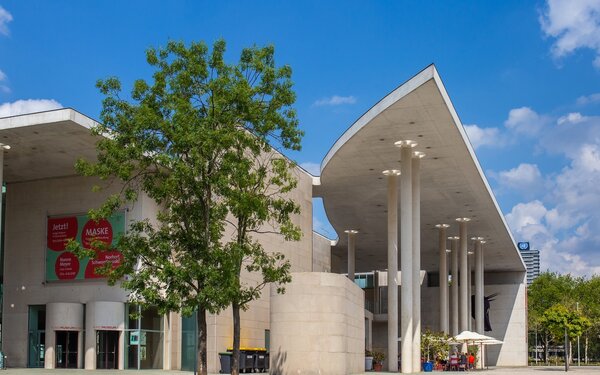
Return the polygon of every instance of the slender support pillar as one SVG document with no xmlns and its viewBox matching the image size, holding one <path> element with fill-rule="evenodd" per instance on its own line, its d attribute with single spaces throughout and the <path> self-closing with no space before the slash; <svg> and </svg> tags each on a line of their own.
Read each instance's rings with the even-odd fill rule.
<svg viewBox="0 0 600 375">
<path fill-rule="evenodd" d="M 348 247 L 347 252 L 348 252 L 347 256 L 348 260 L 347 262 L 348 268 L 348 277 L 353 283 L 355 278 L 355 237 L 358 232 L 357 230 L 347 230 L 344 232 L 348 234 Z"/>
<path fill-rule="evenodd" d="M 387 280 L 387 293 L 388 299 L 387 304 L 388 326 L 388 370 L 392 372 L 398 372 L 398 367 L 397 360 L 395 360 L 398 356 L 398 199 L 397 178 L 400 174 L 400 170 L 387 170 L 383 172 L 388 177 L 387 206 L 387 221 L 388 244 L 387 259 L 388 267 Z"/>
<path fill-rule="evenodd" d="M 413 347 L 412 355 L 413 373 L 421 371 L 421 280 L 420 276 L 421 260 L 421 235 L 420 194 L 420 160 L 426 155 L 421 152 L 414 152 L 412 160 L 412 283 L 413 303 L 412 307 L 413 323 L 412 343 Z"/>
<path fill-rule="evenodd" d="M 401 345 L 401 373 L 413 373 L 413 338 L 414 328 L 413 305 L 414 301 L 412 288 L 413 278 L 413 251 L 412 253 L 413 244 L 412 219 L 413 221 L 412 192 L 412 148 L 417 144 L 411 141 L 401 141 L 400 145 L 401 149 L 401 186 L 400 190 L 401 246 Z M 390 362 L 394 361 L 394 358 L 390 358 Z"/>
<path fill-rule="evenodd" d="M 449 335 L 449 315 L 448 282 L 447 246 L 446 245 L 446 229 L 450 226 L 447 224 L 437 224 L 436 227 L 439 231 L 439 240 L 438 244 L 439 258 L 439 297 L 440 315 L 439 330 Z"/>
<path fill-rule="evenodd" d="M 459 234 L 460 240 L 459 248 L 460 259 L 459 288 L 460 292 L 459 295 L 459 330 L 460 332 L 468 330 L 468 280 L 467 273 L 468 275 L 467 246 L 467 222 L 471 219 L 465 218 L 459 218 Z"/>
<path fill-rule="evenodd" d="M 476 329 L 475 329 L 477 333 L 484 334 L 484 300 L 483 265 L 483 250 L 482 241 L 477 241 L 475 249 L 475 315 Z"/>
<path fill-rule="evenodd" d="M 472 275 L 473 255 L 473 251 L 468 251 L 467 264 L 467 301 L 468 305 L 467 312 L 468 330 L 473 332 L 472 325 L 472 297 L 471 299 L 472 293 Z"/>
<path fill-rule="evenodd" d="M 451 290 L 451 306 L 452 310 L 451 319 L 452 317 L 451 335 L 454 336 L 458 335 L 459 331 L 459 319 L 458 280 L 458 241 L 459 237 L 455 236 L 449 238 L 451 241 L 451 261 L 452 259 L 451 270 L 452 281 Z"/>
</svg>

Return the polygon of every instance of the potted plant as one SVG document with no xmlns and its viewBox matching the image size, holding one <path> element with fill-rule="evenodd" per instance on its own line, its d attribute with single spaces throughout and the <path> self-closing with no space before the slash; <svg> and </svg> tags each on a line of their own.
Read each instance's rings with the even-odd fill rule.
<svg viewBox="0 0 600 375">
<path fill-rule="evenodd" d="M 378 351 L 374 351 L 372 352 L 373 358 L 373 369 L 376 371 L 382 371 L 383 365 L 385 358 L 385 354 L 382 352 Z"/>
<path fill-rule="evenodd" d="M 365 352 L 365 371 L 369 371 L 373 369 L 373 355 L 371 351 L 367 350 Z"/>
</svg>

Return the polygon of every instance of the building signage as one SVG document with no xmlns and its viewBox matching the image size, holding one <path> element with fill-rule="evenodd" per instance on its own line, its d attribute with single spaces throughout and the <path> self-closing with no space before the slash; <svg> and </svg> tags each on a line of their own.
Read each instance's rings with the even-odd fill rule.
<svg viewBox="0 0 600 375">
<path fill-rule="evenodd" d="M 130 345 L 139 345 L 140 342 L 139 331 L 134 331 L 130 332 Z"/>
<path fill-rule="evenodd" d="M 87 215 L 55 217 L 48 217 L 47 222 L 46 276 L 47 281 L 64 280 L 79 280 L 101 278 L 101 275 L 96 274 L 96 269 L 104 266 L 107 262 L 112 263 L 114 267 L 118 266 L 122 259 L 122 253 L 113 248 L 124 231 L 125 216 L 123 212 L 119 212 L 109 218 L 97 221 L 90 219 Z M 74 239 L 87 249 L 95 250 L 97 254 L 95 259 L 86 258 L 78 259 L 73 253 L 66 251 L 66 244 L 70 239 Z M 93 249 L 92 243 L 103 242 L 107 246 L 100 249 Z"/>
<path fill-rule="evenodd" d="M 525 251 L 523 250 L 529 250 L 530 248 L 529 242 L 518 242 L 518 246 L 519 250 Z"/>
</svg>

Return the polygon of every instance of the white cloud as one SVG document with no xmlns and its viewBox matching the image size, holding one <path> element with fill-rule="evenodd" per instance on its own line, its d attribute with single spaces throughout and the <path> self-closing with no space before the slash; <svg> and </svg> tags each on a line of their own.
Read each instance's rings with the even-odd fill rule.
<svg viewBox="0 0 600 375">
<path fill-rule="evenodd" d="M 554 154 L 563 154 L 573 160 L 577 158 L 581 147 L 585 144 L 600 144 L 600 116 L 585 116 L 578 113 L 572 113 L 560 117 L 556 122 L 559 126 L 549 126 L 539 138 L 539 145 L 548 152 Z"/>
<path fill-rule="evenodd" d="M 471 125 L 464 125 L 465 130 L 472 145 L 474 149 L 484 146 L 502 146 L 504 142 L 503 142 L 501 138 L 499 128 L 482 128 L 477 125 L 473 124 Z"/>
<path fill-rule="evenodd" d="M 8 23 L 12 21 L 13 19 L 12 15 L 4 8 L 0 5 L 0 34 L 7 35 L 9 34 Z"/>
<path fill-rule="evenodd" d="M 352 96 L 344 96 L 332 95 L 334 96 L 323 98 L 318 100 L 313 104 L 316 106 L 334 106 L 346 104 L 353 104 L 357 101 L 356 97 Z"/>
<path fill-rule="evenodd" d="M 587 48 L 592 50 L 597 54 L 593 64 L 600 69 L 600 0 L 547 0 L 546 6 L 540 17 L 541 28 L 545 35 L 554 38 L 555 40 L 551 50 L 552 54 L 555 58 L 559 58 L 569 55 L 578 49 Z"/>
<path fill-rule="evenodd" d="M 570 123 L 574 124 L 587 120 L 587 117 L 583 116 L 580 113 L 576 112 L 574 113 L 570 113 L 564 116 L 559 117 L 556 124 L 561 125 L 566 123 Z"/>
<path fill-rule="evenodd" d="M 498 172 L 497 179 L 500 185 L 500 189 L 503 190 L 508 189 L 520 192 L 525 195 L 528 196 L 540 191 L 544 184 L 543 178 L 538 166 L 534 164 L 523 163 L 518 166 L 509 170 Z"/>
<path fill-rule="evenodd" d="M 32 113 L 50 110 L 55 109 L 62 108 L 62 105 L 58 102 L 52 99 L 28 99 L 26 100 L 18 100 L 14 102 L 10 103 L 4 103 L 0 104 L 0 118 L 5 117 L 13 116 L 23 114 Z"/>
<path fill-rule="evenodd" d="M 592 139 L 591 142 L 579 144 L 573 151 L 566 155 L 570 163 L 551 179 L 552 184 L 548 186 L 548 192 L 543 202 L 539 199 L 515 205 L 505 217 L 517 240 L 531 241 L 533 247 L 541 250 L 542 268 L 560 272 L 568 272 L 580 276 L 600 273 L 600 259 L 597 255 L 597 251 L 600 247 L 600 216 L 596 213 L 600 212 L 600 188 L 600 139 Z M 519 167 L 504 174 L 511 175 L 517 179 Z"/>
<path fill-rule="evenodd" d="M 311 162 L 305 162 L 299 164 L 300 166 L 314 176 L 319 176 L 320 174 L 320 164 Z"/>
<path fill-rule="evenodd" d="M 532 136 L 538 134 L 542 127 L 548 123 L 548 118 L 540 115 L 528 107 L 522 107 L 518 108 L 510 109 L 508 118 L 504 124 L 507 128 L 516 132 L 517 133 Z"/>
<path fill-rule="evenodd" d="M 548 211 L 541 201 L 537 200 L 525 203 L 520 203 L 513 207 L 510 213 L 506 215 L 507 222 L 512 229 L 517 232 L 521 232 L 530 226 L 539 226 L 542 222 Z M 526 238 L 527 241 L 530 238 Z"/>
<path fill-rule="evenodd" d="M 10 92 L 10 88 L 6 85 L 2 83 L 7 80 L 7 77 L 5 73 L 1 70 L 0 71 L 0 92 L 8 93 Z"/>
<path fill-rule="evenodd" d="M 587 116 L 578 112 L 567 113 L 553 117 L 539 114 L 526 106 L 511 111 L 505 124 L 508 131 L 516 133 L 521 132 L 525 129 L 533 135 L 528 124 L 534 124 L 536 129 L 536 146 L 538 150 L 564 157 L 565 163 L 557 166 L 549 175 L 544 175 L 536 165 L 524 163 L 512 169 L 491 174 L 498 181 L 499 191 L 516 193 L 523 198 L 522 203 L 517 203 L 505 217 L 517 241 L 529 241 L 534 248 L 540 249 L 542 268 L 565 273 L 569 272 L 579 276 L 589 275 L 600 272 L 600 258 L 597 253 L 600 248 L 600 158 L 600 116 Z M 578 98 L 578 104 L 583 105 L 600 100 L 600 95 L 594 95 Z"/>
<path fill-rule="evenodd" d="M 576 104 L 580 106 L 582 106 L 586 105 L 600 102 L 600 93 L 595 93 L 585 96 L 581 96 L 576 100 Z"/>
</svg>

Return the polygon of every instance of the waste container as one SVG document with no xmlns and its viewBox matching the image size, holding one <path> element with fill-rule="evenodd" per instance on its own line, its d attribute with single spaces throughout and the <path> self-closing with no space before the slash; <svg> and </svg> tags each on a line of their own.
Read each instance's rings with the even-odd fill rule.
<svg viewBox="0 0 600 375">
<path fill-rule="evenodd" d="M 268 356 L 266 352 L 261 350 L 260 351 L 256 351 L 255 356 L 254 371 L 257 372 L 266 372 L 266 371 L 268 367 Z"/>
<path fill-rule="evenodd" d="M 240 372 L 251 372 L 254 368 L 254 361 L 255 352 L 256 351 L 244 349 L 246 350 L 240 350 L 239 363 L 239 368 Z"/>
<path fill-rule="evenodd" d="M 433 363 L 431 362 L 424 362 L 422 366 L 424 372 L 432 372 L 433 370 Z"/>
<path fill-rule="evenodd" d="M 221 352 L 219 354 L 221 369 L 220 373 L 225 374 L 230 374 L 231 372 L 231 365 L 232 353 L 230 352 Z"/>
</svg>

